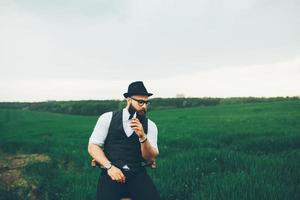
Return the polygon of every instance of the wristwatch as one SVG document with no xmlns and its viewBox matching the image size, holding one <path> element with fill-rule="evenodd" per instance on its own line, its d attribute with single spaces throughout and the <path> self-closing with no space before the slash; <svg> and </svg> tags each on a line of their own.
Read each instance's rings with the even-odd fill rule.
<svg viewBox="0 0 300 200">
<path fill-rule="evenodd" d="M 111 162 L 108 161 L 108 162 L 103 165 L 103 167 L 107 170 L 109 170 L 112 166 Z"/>
<path fill-rule="evenodd" d="M 144 139 L 139 138 L 139 142 L 142 143 L 146 142 L 147 138 L 147 135 L 145 135 Z"/>
</svg>

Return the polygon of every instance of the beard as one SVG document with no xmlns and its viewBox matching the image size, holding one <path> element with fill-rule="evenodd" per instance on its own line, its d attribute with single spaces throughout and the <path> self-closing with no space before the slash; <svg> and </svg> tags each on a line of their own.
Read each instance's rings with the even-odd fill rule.
<svg viewBox="0 0 300 200">
<path fill-rule="evenodd" d="M 147 111 L 146 109 L 142 108 L 141 110 L 137 110 L 131 105 L 130 105 L 128 110 L 129 110 L 130 115 L 133 115 L 136 111 L 137 117 L 139 120 L 140 120 L 144 118 L 145 118 Z"/>
</svg>

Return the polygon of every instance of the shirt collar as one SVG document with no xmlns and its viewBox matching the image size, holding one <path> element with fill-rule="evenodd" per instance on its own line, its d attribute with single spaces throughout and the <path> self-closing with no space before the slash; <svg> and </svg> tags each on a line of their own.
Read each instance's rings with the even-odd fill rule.
<svg viewBox="0 0 300 200">
<path fill-rule="evenodd" d="M 129 109 L 124 108 L 123 111 L 123 121 L 127 121 L 129 119 L 130 115 L 129 111 L 127 110 Z"/>
</svg>

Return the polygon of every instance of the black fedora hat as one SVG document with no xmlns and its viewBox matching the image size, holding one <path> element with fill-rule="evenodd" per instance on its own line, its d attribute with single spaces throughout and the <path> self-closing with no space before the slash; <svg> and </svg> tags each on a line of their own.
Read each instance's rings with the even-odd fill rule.
<svg viewBox="0 0 300 200">
<path fill-rule="evenodd" d="M 136 82 L 132 82 L 128 87 L 128 92 L 123 94 L 125 98 L 135 95 L 142 95 L 149 96 L 153 95 L 152 93 L 148 93 L 142 81 L 134 81 Z"/>
</svg>

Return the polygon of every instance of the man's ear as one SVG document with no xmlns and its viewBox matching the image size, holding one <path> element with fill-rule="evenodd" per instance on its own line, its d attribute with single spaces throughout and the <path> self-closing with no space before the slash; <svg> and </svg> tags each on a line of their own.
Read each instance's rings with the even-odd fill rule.
<svg viewBox="0 0 300 200">
<path fill-rule="evenodd" d="M 131 104 L 131 100 L 128 96 L 126 99 L 127 103 L 127 105 L 130 105 Z"/>
</svg>

